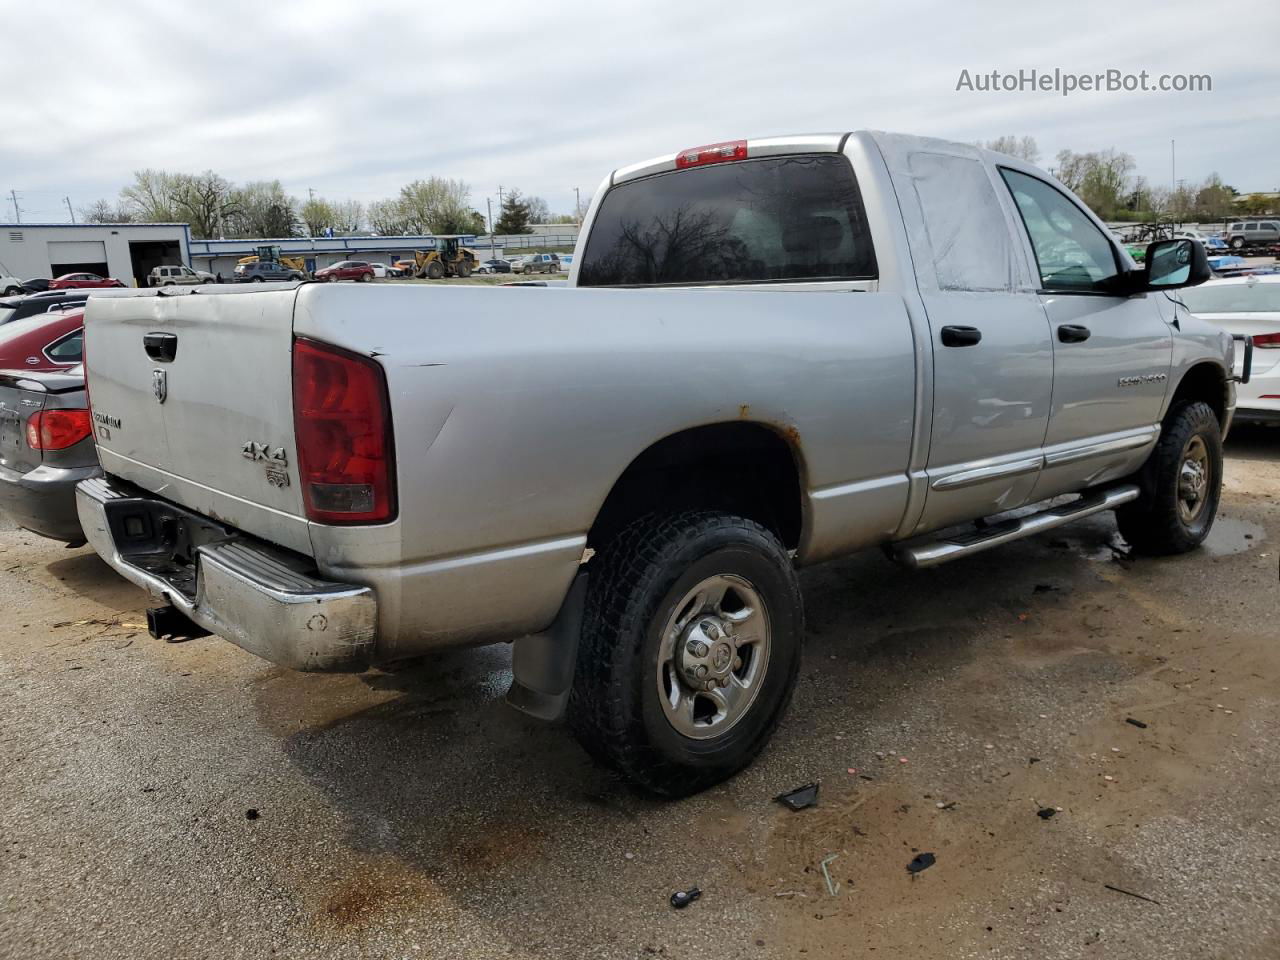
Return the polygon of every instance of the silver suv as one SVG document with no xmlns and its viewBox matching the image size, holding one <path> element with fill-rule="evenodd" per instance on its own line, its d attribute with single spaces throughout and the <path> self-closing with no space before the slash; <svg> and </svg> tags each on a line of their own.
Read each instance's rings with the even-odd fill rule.
<svg viewBox="0 0 1280 960">
<path fill-rule="evenodd" d="M 160 265 L 152 268 L 149 275 L 149 286 L 194 285 L 216 282 L 216 276 L 206 271 L 196 271 L 184 265 Z"/>
<path fill-rule="evenodd" d="M 1229 223 L 1225 232 L 1225 240 L 1232 249 L 1239 250 L 1247 247 L 1280 244 L 1280 220 L 1263 220 Z"/>
</svg>

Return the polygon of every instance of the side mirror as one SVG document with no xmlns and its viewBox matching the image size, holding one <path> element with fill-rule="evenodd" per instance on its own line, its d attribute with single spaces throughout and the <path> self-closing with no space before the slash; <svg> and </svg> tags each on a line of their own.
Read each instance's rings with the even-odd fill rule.
<svg viewBox="0 0 1280 960">
<path fill-rule="evenodd" d="M 1142 282 L 1145 289 L 1154 291 L 1180 288 L 1197 285 L 1210 278 L 1211 274 L 1205 249 L 1198 241 L 1184 238 L 1157 241 L 1147 246 Z"/>
</svg>

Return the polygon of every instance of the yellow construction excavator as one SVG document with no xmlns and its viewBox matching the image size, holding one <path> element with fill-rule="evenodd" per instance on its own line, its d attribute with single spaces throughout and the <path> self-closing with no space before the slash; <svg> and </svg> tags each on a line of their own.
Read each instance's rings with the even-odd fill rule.
<svg viewBox="0 0 1280 960">
<path fill-rule="evenodd" d="M 439 279 L 449 277 L 465 278 L 470 276 L 477 266 L 478 259 L 474 251 L 460 245 L 461 235 L 437 237 L 438 245 L 437 249 L 429 251 L 415 251 L 411 272 L 413 276 L 426 279 Z"/>
<path fill-rule="evenodd" d="M 238 259 L 237 264 L 246 264 L 258 262 L 277 262 L 290 269 L 296 270 L 304 274 L 307 273 L 305 261 L 302 257 L 290 257 L 282 255 L 282 248 L 278 245 L 262 245 L 255 248 L 257 253 Z"/>
</svg>

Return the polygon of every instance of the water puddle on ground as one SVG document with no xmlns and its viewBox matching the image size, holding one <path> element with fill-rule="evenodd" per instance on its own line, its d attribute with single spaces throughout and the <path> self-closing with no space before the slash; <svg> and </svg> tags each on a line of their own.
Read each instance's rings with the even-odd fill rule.
<svg viewBox="0 0 1280 960">
<path fill-rule="evenodd" d="M 1212 556 L 1227 556 L 1246 552 L 1257 546 L 1265 539 L 1266 533 L 1262 526 L 1251 521 L 1225 516 L 1218 516 L 1202 547 Z"/>
</svg>

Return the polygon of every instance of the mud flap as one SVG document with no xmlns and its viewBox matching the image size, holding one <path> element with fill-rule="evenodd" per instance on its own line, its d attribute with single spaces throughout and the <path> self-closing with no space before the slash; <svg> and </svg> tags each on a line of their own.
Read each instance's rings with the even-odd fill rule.
<svg viewBox="0 0 1280 960">
<path fill-rule="evenodd" d="M 514 645 L 512 664 L 513 680 L 506 697 L 508 704 L 517 710 L 539 719 L 553 721 L 563 716 L 574 676 L 588 574 L 585 570 L 578 573 L 555 620 L 546 631 L 519 639 Z"/>
</svg>

